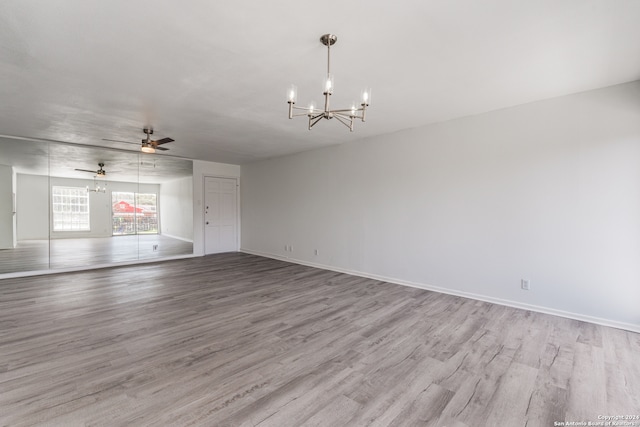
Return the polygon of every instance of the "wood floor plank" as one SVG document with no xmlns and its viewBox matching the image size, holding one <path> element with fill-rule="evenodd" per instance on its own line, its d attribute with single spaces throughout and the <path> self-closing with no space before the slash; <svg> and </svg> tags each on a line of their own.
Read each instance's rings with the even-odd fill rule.
<svg viewBox="0 0 640 427">
<path fill-rule="evenodd" d="M 405 425 L 463 427 L 497 425 L 536 427 L 553 425 L 555 421 L 596 421 L 600 414 L 640 414 L 640 334 L 387 283 L 239 253 L 211 256 L 82 272 L 0 280 L 0 426 L 158 426 L 367 426 Z"/>
<path fill-rule="evenodd" d="M 532 396 L 535 390 L 534 386 L 538 370 L 526 365 L 515 362 L 510 365 L 508 370 L 498 383 L 497 389 L 487 406 L 488 413 L 484 421 L 484 425 L 519 425 L 525 419 L 530 407 Z"/>
<path fill-rule="evenodd" d="M 604 357 L 602 348 L 578 342 L 575 347 L 574 363 L 568 389 L 568 405 L 570 409 L 567 412 L 567 419 L 578 420 L 589 420 L 594 416 L 593 412 L 594 408 L 600 408 L 607 407 L 606 403 L 607 399 L 606 376 L 606 371 L 604 361 Z"/>
<path fill-rule="evenodd" d="M 392 421 L 389 426 L 421 425 L 433 427 L 437 425 L 440 415 L 455 393 L 451 391 L 432 383 L 418 393 L 416 397 L 411 401 L 407 402 L 402 411 Z"/>
<path fill-rule="evenodd" d="M 632 342 L 635 337 L 620 330 L 612 329 L 607 329 L 602 331 L 603 339 L 604 359 L 606 375 L 607 403 L 615 413 L 624 413 L 625 408 L 634 407 L 640 407 L 640 383 L 632 379 L 640 376 L 640 364 L 638 354 L 633 348 L 637 348 L 637 343 Z M 636 424 L 640 425 L 640 421 Z"/>
</svg>

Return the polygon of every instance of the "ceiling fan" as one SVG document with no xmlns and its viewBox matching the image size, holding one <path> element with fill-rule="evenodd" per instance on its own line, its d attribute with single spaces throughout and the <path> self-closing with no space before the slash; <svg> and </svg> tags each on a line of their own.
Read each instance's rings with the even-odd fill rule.
<svg viewBox="0 0 640 427">
<path fill-rule="evenodd" d="M 99 177 L 103 177 L 102 178 L 106 177 L 106 173 L 107 171 L 103 169 L 104 165 L 104 163 L 100 162 L 99 164 L 98 162 L 99 169 L 97 170 L 77 169 L 77 168 L 74 170 L 79 171 L 92 173 Z"/>
<path fill-rule="evenodd" d="M 149 127 L 145 127 L 142 131 L 146 134 L 146 138 L 141 140 L 141 151 L 147 153 L 153 153 L 157 150 L 164 151 L 168 151 L 169 149 L 164 147 L 160 147 L 160 145 L 175 141 L 174 139 L 167 137 L 157 140 L 151 140 L 150 136 L 154 133 L 153 128 Z M 132 144 L 139 144 L 133 142 L 117 140 L 107 139 L 103 139 L 103 141 L 118 142 Z"/>
</svg>

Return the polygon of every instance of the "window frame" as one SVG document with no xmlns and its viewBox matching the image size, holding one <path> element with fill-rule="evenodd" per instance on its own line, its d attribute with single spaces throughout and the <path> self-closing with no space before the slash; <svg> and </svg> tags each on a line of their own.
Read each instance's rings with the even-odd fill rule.
<svg viewBox="0 0 640 427">
<path fill-rule="evenodd" d="M 158 201 L 159 195 L 155 192 L 114 191 L 111 191 L 111 236 L 154 235 L 160 234 L 160 216 L 158 206 Z M 136 209 L 142 206 L 139 202 L 141 195 L 148 195 L 153 197 L 155 203 L 152 210 L 155 222 L 155 231 L 141 231 L 141 225 L 146 217 L 143 213 L 136 212 Z M 113 210 L 118 201 L 123 201 L 134 207 L 134 211 L 130 216 L 134 221 L 125 221 L 117 226 L 114 220 L 119 217 L 119 213 Z M 130 215 L 122 215 L 123 219 Z M 122 197 L 125 193 L 128 197 Z M 119 232 L 115 231 L 118 229 L 122 230 Z M 131 232 L 126 232 L 129 230 L 134 230 Z"/>
<path fill-rule="evenodd" d="M 62 232 L 91 232 L 91 218 L 90 199 L 86 187 L 82 187 L 59 185 L 52 185 L 51 192 L 52 231 L 57 233 Z M 82 216 L 87 219 L 81 221 Z M 82 209 L 86 207 L 86 212 Z"/>
</svg>

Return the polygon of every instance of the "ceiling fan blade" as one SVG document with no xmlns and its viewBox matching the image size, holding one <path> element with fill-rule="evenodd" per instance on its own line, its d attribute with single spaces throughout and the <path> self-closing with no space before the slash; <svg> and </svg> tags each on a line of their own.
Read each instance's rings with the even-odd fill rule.
<svg viewBox="0 0 640 427">
<path fill-rule="evenodd" d="M 167 151 L 170 149 L 162 147 L 157 147 L 156 145 L 155 149 L 158 150 L 163 151 Z"/>
<path fill-rule="evenodd" d="M 93 170 L 79 169 L 75 169 L 76 171 L 80 171 L 92 173 L 97 174 L 97 171 Z"/>
<path fill-rule="evenodd" d="M 137 142 L 123 141 L 121 140 L 105 139 L 103 137 L 102 141 L 115 142 L 121 143 L 134 144 L 138 144 Z"/>
<path fill-rule="evenodd" d="M 167 138 L 169 137 L 155 141 L 151 141 L 156 145 L 159 145 L 175 141 L 171 138 Z"/>
</svg>

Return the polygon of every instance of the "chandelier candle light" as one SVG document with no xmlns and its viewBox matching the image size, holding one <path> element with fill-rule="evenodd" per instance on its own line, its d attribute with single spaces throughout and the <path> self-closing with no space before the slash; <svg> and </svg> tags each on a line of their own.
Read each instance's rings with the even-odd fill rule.
<svg viewBox="0 0 640 427">
<path fill-rule="evenodd" d="M 325 97 L 324 109 L 317 109 L 312 102 L 307 108 L 295 106 L 297 99 L 297 90 L 296 86 L 292 85 L 287 92 L 287 101 L 289 105 L 289 119 L 300 116 L 307 116 L 309 120 L 309 130 L 323 118 L 328 119 L 336 118 L 339 121 L 353 131 L 354 119 L 361 119 L 364 123 L 366 114 L 366 109 L 369 105 L 371 98 L 371 89 L 363 89 L 360 107 L 358 107 L 354 104 L 349 109 L 338 109 L 332 110 L 329 108 L 330 100 L 334 87 L 334 81 L 333 76 L 330 71 L 330 47 L 337 42 L 337 36 L 332 34 L 326 34 L 320 37 L 320 42 L 326 46 L 328 50 L 327 61 L 327 75 L 324 81 L 323 93 Z M 295 114 L 293 110 L 302 110 L 305 112 Z"/>
<path fill-rule="evenodd" d="M 105 178 L 105 174 L 99 174 L 93 177 L 94 184 L 94 188 L 90 188 L 89 186 L 86 186 L 86 189 L 87 193 L 91 192 L 102 193 L 106 193 L 106 186 L 107 188 L 106 180 L 103 186 L 100 186 L 98 181 L 97 178 Z"/>
</svg>

